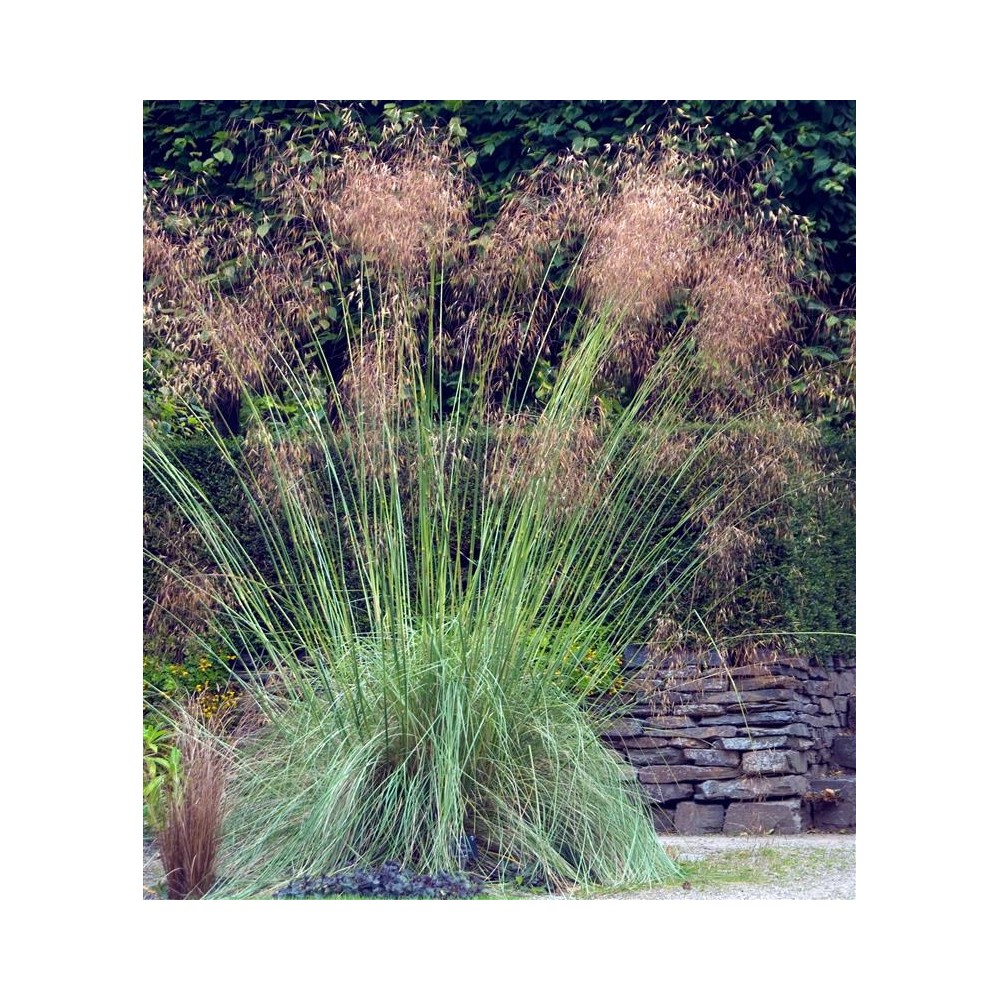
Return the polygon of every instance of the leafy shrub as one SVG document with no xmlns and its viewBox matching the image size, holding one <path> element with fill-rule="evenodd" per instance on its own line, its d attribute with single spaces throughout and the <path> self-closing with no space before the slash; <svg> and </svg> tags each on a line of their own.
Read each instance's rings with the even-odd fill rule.
<svg viewBox="0 0 1000 1000">
<path fill-rule="evenodd" d="M 236 707 L 238 699 L 237 690 L 233 685 L 230 664 L 236 657 L 213 655 L 202 651 L 191 654 L 181 662 L 167 662 L 156 654 L 143 657 L 143 692 L 147 709 L 159 710 L 169 702 L 189 701 L 197 713 L 207 721 Z"/>
<path fill-rule="evenodd" d="M 553 654 L 554 637 L 540 632 L 536 637 L 539 657 L 544 658 L 558 655 L 553 671 L 553 677 L 556 683 L 572 694 L 585 697 L 618 693 L 625 682 L 622 672 L 623 658 L 614 649 L 607 637 L 607 630 L 597 628 L 587 642 L 576 642 L 558 654 Z"/>
<path fill-rule="evenodd" d="M 338 875 L 298 879 L 273 893 L 275 899 L 313 899 L 343 896 L 377 899 L 469 899 L 483 892 L 482 880 L 462 873 L 439 872 L 434 874 L 414 874 L 395 862 L 388 862 L 374 869 L 357 868 Z"/>
</svg>

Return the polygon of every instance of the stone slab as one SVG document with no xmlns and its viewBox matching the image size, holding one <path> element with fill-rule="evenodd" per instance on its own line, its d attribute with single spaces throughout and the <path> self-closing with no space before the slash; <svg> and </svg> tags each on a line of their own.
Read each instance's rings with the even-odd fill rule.
<svg viewBox="0 0 1000 1000">
<path fill-rule="evenodd" d="M 806 756 L 801 752 L 789 750 L 768 749 L 745 752 L 742 761 L 742 770 L 747 774 L 762 775 L 803 774 L 807 768 Z"/>
<path fill-rule="evenodd" d="M 615 722 L 612 727 L 603 731 L 601 735 L 608 739 L 617 739 L 627 737 L 643 736 L 643 726 L 637 719 L 623 719 Z"/>
<path fill-rule="evenodd" d="M 664 747 L 659 749 L 641 750 L 626 750 L 625 755 L 631 764 L 637 766 L 673 764 L 678 764 L 684 761 L 684 750 L 674 747 Z"/>
<path fill-rule="evenodd" d="M 796 834 L 802 831 L 802 811 L 800 799 L 771 802 L 735 802 L 727 808 L 722 831 L 724 835 L 735 836 L 742 834 Z"/>
<path fill-rule="evenodd" d="M 856 770 L 856 736 L 852 734 L 836 736 L 832 742 L 831 755 L 833 761 L 843 767 Z"/>
<path fill-rule="evenodd" d="M 790 749 L 804 750 L 812 746 L 812 740 L 803 737 L 782 735 L 767 736 L 726 738 L 718 741 L 721 748 L 727 751 L 750 751 L 785 748 Z"/>
<path fill-rule="evenodd" d="M 649 807 L 654 828 L 659 833 L 673 833 L 677 832 L 675 826 L 675 810 L 661 806 L 655 805 Z"/>
<path fill-rule="evenodd" d="M 691 748 L 681 751 L 684 759 L 687 763 L 703 766 L 738 767 L 741 762 L 741 754 L 734 750 L 717 749 Z"/>
<path fill-rule="evenodd" d="M 856 781 L 852 779 L 842 779 L 822 777 L 810 779 L 811 823 L 814 829 L 832 831 L 850 831 L 856 829 Z"/>
<path fill-rule="evenodd" d="M 648 802 L 656 804 L 663 804 L 691 798 L 694 793 L 694 786 L 689 784 L 663 783 L 665 784 L 640 784 L 639 787 L 643 798 Z"/>
<path fill-rule="evenodd" d="M 795 774 L 794 776 L 750 776 L 729 780 L 709 780 L 699 784 L 695 796 L 698 801 L 739 800 L 747 800 L 771 798 L 785 798 L 804 795 L 809 791 L 809 781 L 804 777 Z"/>
<path fill-rule="evenodd" d="M 833 677 L 835 693 L 845 695 L 851 695 L 855 693 L 856 683 L 856 675 L 854 670 L 849 670 L 838 673 Z"/>
<path fill-rule="evenodd" d="M 612 743 L 617 747 L 628 749 L 646 749 L 667 747 L 670 746 L 670 740 L 664 737 L 658 737 L 643 736 L 637 737 L 609 738 L 608 742 Z"/>
<path fill-rule="evenodd" d="M 674 706 L 675 710 L 682 711 L 684 715 L 697 717 L 714 716 L 725 714 L 726 710 L 722 705 L 714 704 L 699 704 L 679 704 Z"/>
<path fill-rule="evenodd" d="M 659 729 L 653 730 L 649 726 L 647 730 L 661 738 L 682 738 L 706 740 L 716 738 L 732 737 L 736 735 L 736 727 L 729 725 L 705 727 L 694 727 L 686 729 Z"/>
<path fill-rule="evenodd" d="M 707 695 L 704 700 L 710 703 L 755 704 L 763 702 L 781 702 L 792 701 L 803 704 L 808 704 L 801 701 L 799 693 L 786 687 L 776 687 L 763 689 L 723 692 Z"/>
<path fill-rule="evenodd" d="M 645 784 L 657 784 L 673 782 L 700 781 L 734 778 L 740 774 L 739 769 L 734 767 L 703 767 L 688 765 L 663 765 L 642 767 L 638 769 L 638 779 Z"/>
<path fill-rule="evenodd" d="M 652 729 L 675 729 L 696 726 L 696 722 L 685 715 L 656 715 L 648 718 L 644 721 L 644 727 L 647 732 Z"/>
<path fill-rule="evenodd" d="M 728 681 L 715 677 L 707 677 L 668 683 L 667 687 L 670 691 L 699 693 L 706 692 L 717 692 L 726 690 L 729 686 Z"/>
<path fill-rule="evenodd" d="M 723 805 L 696 803 L 692 801 L 678 802 L 674 822 L 677 834 L 689 835 L 714 834 L 722 831 L 726 809 Z"/>
<path fill-rule="evenodd" d="M 720 717 L 715 721 L 719 724 L 730 724 L 740 726 L 773 724 L 777 725 L 796 723 L 800 718 L 799 713 L 786 710 L 775 711 L 767 710 L 746 713 L 746 718 L 741 714 L 731 714 Z"/>
</svg>

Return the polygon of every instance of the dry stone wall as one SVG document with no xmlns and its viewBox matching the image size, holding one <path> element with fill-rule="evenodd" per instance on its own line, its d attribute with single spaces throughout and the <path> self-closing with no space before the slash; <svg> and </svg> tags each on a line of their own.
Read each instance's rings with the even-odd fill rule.
<svg viewBox="0 0 1000 1000">
<path fill-rule="evenodd" d="M 685 834 L 798 833 L 805 830 L 846 831 L 855 829 L 856 764 L 855 759 L 856 661 L 839 657 L 821 660 L 764 652 L 738 664 L 726 664 L 718 654 L 676 653 L 659 657 L 648 647 L 632 647 L 626 657 L 627 681 L 620 697 L 624 699 L 624 714 L 603 737 L 633 767 L 658 829 Z"/>
</svg>

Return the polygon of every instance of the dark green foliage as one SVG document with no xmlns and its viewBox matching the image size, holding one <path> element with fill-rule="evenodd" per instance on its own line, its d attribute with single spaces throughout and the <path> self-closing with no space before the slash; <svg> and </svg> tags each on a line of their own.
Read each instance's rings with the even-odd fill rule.
<svg viewBox="0 0 1000 1000">
<path fill-rule="evenodd" d="M 269 558 L 267 548 L 248 506 L 235 469 L 219 453 L 218 448 L 203 438 L 171 438 L 171 446 L 179 462 L 206 495 L 258 566 L 266 572 Z M 157 600 L 170 566 L 184 573 L 202 562 L 205 554 L 194 544 L 179 543 L 178 533 L 183 524 L 170 516 L 173 506 L 162 487 L 145 469 L 143 474 L 145 531 L 143 569 L 144 617 L 148 618 L 152 603 Z M 204 636 L 191 633 L 192 623 L 168 614 L 155 628 L 147 628 L 147 652 L 175 659 L 196 656 L 204 652 Z M 240 444 L 234 440 L 230 454 L 239 455 Z"/>
<path fill-rule="evenodd" d="M 853 653 L 855 648 L 856 616 L 855 573 L 856 565 L 855 515 L 853 484 L 845 468 L 845 476 L 821 497 L 799 495 L 790 499 L 791 515 L 780 540 L 772 537 L 758 571 L 757 578 L 771 594 L 776 608 L 774 628 L 789 634 L 788 644 L 803 651 L 818 654 Z"/>
<path fill-rule="evenodd" d="M 416 875 L 396 863 L 390 862 L 373 869 L 356 868 L 340 875 L 297 879 L 275 892 L 274 899 L 316 899 L 342 896 L 377 899 L 468 899 L 480 894 L 483 887 L 479 878 L 459 873 L 440 872 L 432 875 Z"/>
</svg>

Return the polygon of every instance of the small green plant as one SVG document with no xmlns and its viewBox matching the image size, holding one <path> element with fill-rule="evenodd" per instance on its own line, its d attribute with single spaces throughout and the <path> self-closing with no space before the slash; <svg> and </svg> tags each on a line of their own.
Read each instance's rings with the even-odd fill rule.
<svg viewBox="0 0 1000 1000">
<path fill-rule="evenodd" d="M 181 760 L 180 751 L 173 741 L 175 736 L 169 728 L 156 722 L 144 722 L 143 731 L 144 746 L 143 751 L 143 809 L 144 829 L 155 832 L 162 828 L 165 816 L 165 803 L 172 789 L 179 787 L 181 776 Z"/>
<path fill-rule="evenodd" d="M 607 629 L 597 629 L 587 640 L 572 643 L 570 647 L 558 653 L 553 653 L 554 637 L 540 631 L 537 636 L 539 656 L 543 658 L 555 657 L 552 675 L 556 684 L 575 696 L 587 697 L 618 693 L 625 682 L 622 672 L 623 658 L 616 652 L 607 637 Z"/>
</svg>

